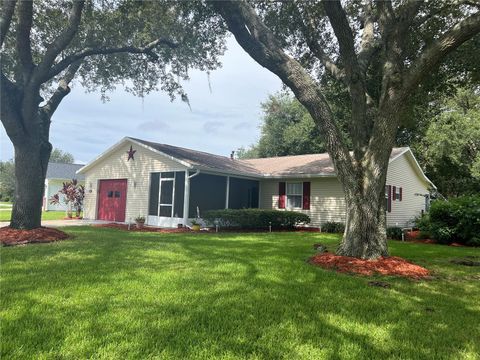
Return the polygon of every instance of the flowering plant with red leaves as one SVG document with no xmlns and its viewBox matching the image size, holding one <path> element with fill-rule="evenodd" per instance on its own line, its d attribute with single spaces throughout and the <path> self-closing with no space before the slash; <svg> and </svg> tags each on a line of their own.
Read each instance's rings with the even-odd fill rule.
<svg viewBox="0 0 480 360">
<path fill-rule="evenodd" d="M 51 204 L 55 204 L 55 205 L 60 203 L 60 194 L 64 195 L 64 201 L 68 206 L 67 212 L 71 213 L 72 207 L 76 209 L 77 216 L 79 216 L 82 209 L 85 194 L 84 185 L 79 185 L 77 180 L 74 179 L 68 182 L 64 182 L 62 188 L 55 194 L 49 199 Z"/>
</svg>

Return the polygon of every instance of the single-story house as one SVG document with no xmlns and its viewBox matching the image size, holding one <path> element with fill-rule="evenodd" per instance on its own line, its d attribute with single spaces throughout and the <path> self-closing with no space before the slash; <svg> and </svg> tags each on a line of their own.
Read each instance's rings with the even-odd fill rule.
<svg viewBox="0 0 480 360">
<path fill-rule="evenodd" d="M 179 224 L 189 224 L 189 219 L 201 217 L 204 212 L 212 209 L 233 208 L 289 209 L 305 213 L 311 217 L 313 226 L 319 226 L 328 221 L 345 222 L 345 203 L 343 191 L 328 154 L 318 154 L 242 160 L 174 146 L 125 137 L 78 171 L 78 175 L 85 175 L 85 195 L 84 218 L 123 222 L 133 222 L 138 215 L 145 216 L 147 225 L 175 227 Z M 387 221 L 389 226 L 407 226 L 412 219 L 425 210 L 427 194 L 434 185 L 423 172 L 409 147 L 393 148 L 388 169 L 386 192 L 387 210 Z"/>
<path fill-rule="evenodd" d="M 49 162 L 48 164 L 45 182 L 45 186 L 43 202 L 43 211 L 67 211 L 67 206 L 64 201 L 64 196 L 60 194 L 59 196 L 60 200 L 59 204 L 50 204 L 50 198 L 57 193 L 63 187 L 63 183 L 76 179 L 83 186 L 85 178 L 83 174 L 77 174 L 77 171 L 83 167 L 83 164 L 67 164 L 63 163 Z"/>
</svg>

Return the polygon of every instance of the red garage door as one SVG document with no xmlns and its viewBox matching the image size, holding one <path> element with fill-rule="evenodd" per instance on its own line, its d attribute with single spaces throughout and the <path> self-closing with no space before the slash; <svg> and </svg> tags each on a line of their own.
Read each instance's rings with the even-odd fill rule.
<svg viewBox="0 0 480 360">
<path fill-rule="evenodd" d="M 100 180 L 98 199 L 98 219 L 111 221 L 124 222 L 125 220 L 126 201 L 127 181 L 126 179 L 116 180 Z"/>
</svg>

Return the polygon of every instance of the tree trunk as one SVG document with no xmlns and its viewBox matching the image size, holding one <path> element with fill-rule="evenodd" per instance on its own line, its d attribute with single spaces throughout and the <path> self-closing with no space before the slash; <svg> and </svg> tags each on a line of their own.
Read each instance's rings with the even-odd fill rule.
<svg viewBox="0 0 480 360">
<path fill-rule="evenodd" d="M 386 238 L 385 207 L 381 202 L 385 203 L 384 194 L 382 194 L 382 199 L 375 200 L 360 194 L 353 197 L 346 195 L 346 223 L 345 230 L 342 241 L 337 250 L 338 255 L 354 257 L 365 259 L 374 259 L 383 256 L 388 256 L 388 251 Z"/>
<path fill-rule="evenodd" d="M 346 219 L 345 230 L 341 244 L 337 250 L 337 254 L 347 256 L 365 259 L 373 259 L 383 256 L 388 256 L 388 250 L 386 238 L 386 208 L 385 189 L 387 173 L 391 151 L 392 135 L 384 138 L 385 142 L 370 148 L 369 152 L 365 154 L 361 164 L 357 163 L 349 180 L 338 176 L 344 187 L 346 206 Z"/>
<path fill-rule="evenodd" d="M 22 144 L 14 144 L 15 154 L 15 171 L 16 183 L 15 194 L 11 218 L 10 227 L 18 229 L 31 229 L 41 227 L 41 219 L 43 198 L 46 173 L 49 159 L 52 147 L 50 143 L 42 141 L 38 138 L 36 139 L 26 139 Z"/>
</svg>

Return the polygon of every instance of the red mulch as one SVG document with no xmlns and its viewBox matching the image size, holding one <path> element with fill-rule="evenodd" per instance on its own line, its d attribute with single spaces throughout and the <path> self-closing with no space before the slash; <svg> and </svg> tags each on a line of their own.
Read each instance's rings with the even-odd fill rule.
<svg viewBox="0 0 480 360">
<path fill-rule="evenodd" d="M 428 270 L 420 266 L 411 263 L 402 258 L 393 256 L 389 257 L 381 257 L 375 260 L 364 260 L 351 257 L 341 256 L 330 253 L 321 253 L 310 258 L 310 263 L 327 269 L 333 269 L 339 272 L 346 273 L 353 273 L 361 275 L 372 275 L 376 274 L 400 276 L 417 279 L 428 277 L 430 274 Z"/>
<path fill-rule="evenodd" d="M 0 228 L 0 243 L 4 246 L 22 245 L 29 243 L 47 243 L 66 239 L 70 236 L 59 230 L 51 228 L 42 227 L 30 230 L 22 230 L 14 229 L 8 226 Z"/>
</svg>

